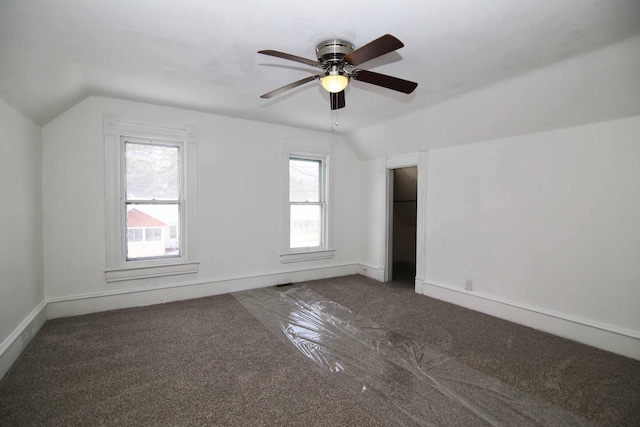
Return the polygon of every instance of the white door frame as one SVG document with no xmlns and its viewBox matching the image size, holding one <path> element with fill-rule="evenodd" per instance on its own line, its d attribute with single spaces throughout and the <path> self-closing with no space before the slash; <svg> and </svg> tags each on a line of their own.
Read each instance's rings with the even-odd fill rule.
<svg viewBox="0 0 640 427">
<path fill-rule="evenodd" d="M 418 174 L 417 191 L 417 215 L 416 248 L 416 291 L 419 291 L 418 286 L 420 290 L 425 277 L 426 265 L 426 178 L 428 156 L 426 151 L 407 155 L 388 157 L 385 162 L 386 174 L 386 211 L 385 258 L 384 281 L 388 283 L 392 278 L 393 252 L 393 177 L 392 170 L 400 168 L 416 166 Z"/>
<path fill-rule="evenodd" d="M 393 226 L 394 220 L 393 216 L 394 206 L 394 170 L 398 168 L 386 167 L 386 214 L 385 219 L 386 223 L 385 244 L 385 257 L 384 282 L 388 282 L 392 280 L 393 276 Z"/>
</svg>

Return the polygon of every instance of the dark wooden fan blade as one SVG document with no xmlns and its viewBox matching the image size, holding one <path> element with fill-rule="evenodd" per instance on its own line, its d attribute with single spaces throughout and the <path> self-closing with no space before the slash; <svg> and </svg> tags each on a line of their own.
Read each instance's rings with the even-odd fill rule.
<svg viewBox="0 0 640 427">
<path fill-rule="evenodd" d="M 344 89 L 343 91 L 336 93 L 330 93 L 331 110 L 335 110 L 337 109 L 344 108 L 346 104 L 345 101 L 345 96 Z"/>
<path fill-rule="evenodd" d="M 414 91 L 418 85 L 417 83 L 386 75 L 364 70 L 354 70 L 352 77 L 356 80 L 372 84 L 408 94 Z"/>
<path fill-rule="evenodd" d="M 267 93 L 261 96 L 261 98 L 270 98 L 274 96 L 278 95 L 286 91 L 302 85 L 304 84 L 320 78 L 320 75 L 314 75 L 289 84 L 287 85 Z"/>
<path fill-rule="evenodd" d="M 403 47 L 403 43 L 395 37 L 389 34 L 387 34 L 363 46 L 344 56 L 343 60 L 351 65 L 356 66 L 375 58 L 391 52 Z"/>
<path fill-rule="evenodd" d="M 257 53 L 262 54 L 276 57 L 289 60 L 294 61 L 315 67 L 323 68 L 322 64 L 316 61 L 297 56 L 277 51 L 273 50 L 262 50 Z"/>
</svg>

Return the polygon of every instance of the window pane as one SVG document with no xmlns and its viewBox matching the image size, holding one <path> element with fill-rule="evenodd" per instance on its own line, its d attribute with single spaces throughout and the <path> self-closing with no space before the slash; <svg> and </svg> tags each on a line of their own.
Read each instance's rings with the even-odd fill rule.
<svg viewBox="0 0 640 427">
<path fill-rule="evenodd" d="M 321 169 L 322 161 L 316 160 L 289 159 L 289 200 L 292 202 L 320 202 L 321 186 Z"/>
<path fill-rule="evenodd" d="M 171 204 L 137 204 L 129 203 L 127 207 L 127 231 L 126 236 L 127 260 L 137 259 L 180 256 L 180 207 L 179 203 Z M 175 228 L 175 235 L 170 233 L 171 228 Z"/>
<path fill-rule="evenodd" d="M 322 229 L 321 225 L 322 209 L 322 205 L 291 205 L 290 210 L 290 248 L 317 247 L 322 245 Z"/>
<path fill-rule="evenodd" d="M 174 146 L 151 145 L 138 143 L 126 142 L 125 147 L 126 177 L 126 194 L 127 200 L 179 200 L 179 148 Z"/>
</svg>

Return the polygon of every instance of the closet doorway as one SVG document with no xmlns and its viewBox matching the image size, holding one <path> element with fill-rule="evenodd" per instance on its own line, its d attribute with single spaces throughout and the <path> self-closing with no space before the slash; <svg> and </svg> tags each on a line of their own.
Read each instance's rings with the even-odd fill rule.
<svg viewBox="0 0 640 427">
<path fill-rule="evenodd" d="M 388 169 L 389 176 L 388 195 L 388 254 L 387 267 L 388 271 L 387 280 L 397 282 L 406 282 L 414 286 L 416 272 L 417 201 L 418 195 L 417 186 L 419 169 L 415 166 Z"/>
</svg>

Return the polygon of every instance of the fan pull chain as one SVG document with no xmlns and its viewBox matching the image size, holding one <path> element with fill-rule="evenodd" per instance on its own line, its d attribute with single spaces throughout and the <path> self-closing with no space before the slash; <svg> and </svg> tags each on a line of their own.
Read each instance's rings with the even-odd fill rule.
<svg viewBox="0 0 640 427">
<path fill-rule="evenodd" d="M 330 130 L 332 133 L 335 130 L 334 125 L 337 127 L 339 126 L 338 114 L 338 110 L 332 110 L 332 124 Z"/>
</svg>

